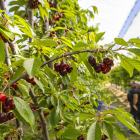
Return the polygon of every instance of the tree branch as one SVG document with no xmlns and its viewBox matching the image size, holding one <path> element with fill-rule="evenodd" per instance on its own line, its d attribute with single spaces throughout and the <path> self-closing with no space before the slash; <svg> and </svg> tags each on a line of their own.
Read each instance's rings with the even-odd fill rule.
<svg viewBox="0 0 140 140">
<path fill-rule="evenodd" d="M 96 51 L 96 49 L 92 50 L 86 50 L 73 52 L 69 53 L 59 56 L 56 57 L 47 61 L 40 66 L 42 67 L 46 66 L 45 65 L 58 59 L 64 57 L 71 55 L 76 54 L 87 52 L 91 52 L 92 53 Z M 4 90 L 5 91 L 11 86 L 19 80 L 23 78 L 27 73 L 25 73 L 19 77 L 12 82 L 8 85 L 7 86 Z M 98 51 L 101 53 L 105 53 L 108 51 L 106 51 L 100 50 L 102 51 Z"/>
<path fill-rule="evenodd" d="M 41 123 L 42 127 L 43 140 L 44 139 L 45 140 L 49 140 L 49 135 L 47 127 L 47 123 L 44 117 L 42 109 L 41 109 L 37 110 Z M 30 88 L 30 92 L 29 93 L 31 97 L 33 102 L 34 102 L 35 106 L 39 105 L 38 104 L 36 96 L 33 91 L 31 87 Z"/>
</svg>

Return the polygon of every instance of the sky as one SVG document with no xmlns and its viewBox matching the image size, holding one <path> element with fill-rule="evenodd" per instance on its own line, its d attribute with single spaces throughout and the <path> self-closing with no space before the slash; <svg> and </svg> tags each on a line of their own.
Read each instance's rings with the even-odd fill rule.
<svg viewBox="0 0 140 140">
<path fill-rule="evenodd" d="M 118 36 L 120 31 L 123 26 L 123 25 L 129 14 L 136 0 L 79 0 L 79 4 L 81 8 L 85 9 L 89 9 L 88 8 L 92 10 L 91 6 L 96 6 L 98 9 L 98 14 L 93 15 L 95 16 L 94 20 L 89 21 L 89 26 L 95 25 L 99 23 L 100 23 L 99 28 L 99 32 L 105 32 L 104 38 L 105 39 L 99 42 L 100 46 L 101 45 L 107 44 L 115 40 L 113 39 Z M 8 0 L 4 3 L 6 4 L 6 9 L 9 10 L 10 6 L 9 8 L 8 3 L 12 0 Z"/>
<path fill-rule="evenodd" d="M 123 26 L 123 25 L 129 14 L 132 8 L 133 7 L 136 0 L 79 0 L 79 3 L 82 8 L 85 9 L 89 8 L 91 6 L 96 6 L 98 9 L 98 14 L 95 14 L 95 19 L 90 21 L 89 24 L 90 25 L 97 25 L 95 24 L 100 23 L 99 28 L 99 32 L 106 32 L 104 36 L 104 40 L 99 42 L 100 45 L 108 44 L 109 43 L 115 40 L 113 39 L 118 36 L 120 31 Z"/>
</svg>

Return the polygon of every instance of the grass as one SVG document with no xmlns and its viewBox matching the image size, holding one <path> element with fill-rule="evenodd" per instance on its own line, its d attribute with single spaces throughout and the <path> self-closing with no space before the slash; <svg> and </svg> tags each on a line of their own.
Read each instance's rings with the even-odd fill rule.
<svg viewBox="0 0 140 140">
<path fill-rule="evenodd" d="M 108 92 L 108 93 L 111 97 L 111 103 L 112 101 L 111 105 L 114 106 L 118 107 L 116 108 L 121 108 L 127 111 L 128 112 L 129 112 L 129 108 L 127 107 L 121 102 L 120 101 L 114 94 L 109 91 Z M 140 135 L 136 134 L 130 134 L 130 136 L 128 135 L 125 129 L 121 128 L 121 130 L 126 139 L 127 140 L 140 140 Z M 115 138 L 114 140 L 116 140 Z"/>
</svg>

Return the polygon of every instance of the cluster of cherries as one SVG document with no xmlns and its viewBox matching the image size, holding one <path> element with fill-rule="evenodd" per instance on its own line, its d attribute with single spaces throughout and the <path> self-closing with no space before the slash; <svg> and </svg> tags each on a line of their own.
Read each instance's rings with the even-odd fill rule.
<svg viewBox="0 0 140 140">
<path fill-rule="evenodd" d="M 18 82 L 17 82 L 13 84 L 12 87 L 13 88 L 16 90 L 18 90 L 18 86 L 17 88 Z M 8 80 L 9 80 L 9 76 L 5 73 L 2 75 Z"/>
<path fill-rule="evenodd" d="M 0 123 L 3 123 L 7 121 L 8 120 L 10 120 L 14 118 L 15 117 L 13 113 L 8 111 L 13 110 L 15 109 L 15 105 L 13 101 L 13 98 L 9 97 L 6 97 L 5 93 L 0 93 L 0 107 L 2 104 L 2 112 L 0 114 Z"/>
<path fill-rule="evenodd" d="M 49 21 L 49 25 L 53 26 L 55 22 L 55 21 L 59 21 L 61 17 L 62 18 L 64 14 L 65 13 L 59 13 L 59 14 L 54 16 L 54 19 L 50 20 Z"/>
<path fill-rule="evenodd" d="M 54 64 L 55 71 L 60 73 L 61 76 L 66 76 L 68 71 L 69 74 L 70 73 L 72 72 L 73 68 L 72 66 L 68 65 L 64 62 L 61 62 L 61 64 L 57 63 Z"/>
<path fill-rule="evenodd" d="M 31 85 L 36 85 L 36 81 L 35 83 L 34 78 L 32 78 L 30 79 L 28 74 L 26 74 L 24 78 L 27 82 L 33 84 Z"/>
<path fill-rule="evenodd" d="M 52 2 L 49 2 L 50 8 L 55 6 L 54 5 Z"/>
<path fill-rule="evenodd" d="M 100 73 L 102 70 L 102 73 L 106 74 L 107 73 L 110 71 L 112 66 L 114 66 L 113 60 L 111 58 L 107 57 L 106 56 L 103 60 L 103 64 L 100 63 L 102 62 L 96 63 L 96 58 L 94 56 L 90 56 L 88 60 L 91 65 L 97 73 Z"/>
<path fill-rule="evenodd" d="M 37 5 L 42 4 L 37 0 L 30 0 L 29 3 L 30 8 L 35 9 L 40 7 Z"/>
</svg>

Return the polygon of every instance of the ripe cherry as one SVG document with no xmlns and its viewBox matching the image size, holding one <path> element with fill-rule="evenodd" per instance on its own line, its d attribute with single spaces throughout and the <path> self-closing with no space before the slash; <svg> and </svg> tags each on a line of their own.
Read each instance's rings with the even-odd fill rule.
<svg viewBox="0 0 140 140">
<path fill-rule="evenodd" d="M 52 34 L 55 34 L 55 31 L 52 31 Z"/>
<path fill-rule="evenodd" d="M 106 65 L 101 65 L 101 68 L 102 72 L 106 72 L 108 68 L 107 67 Z"/>
<path fill-rule="evenodd" d="M 96 64 L 96 60 L 94 56 L 90 56 L 88 60 L 88 61 L 92 66 Z"/>
<path fill-rule="evenodd" d="M 16 97 L 18 97 L 22 99 L 22 95 L 16 95 Z"/>
<path fill-rule="evenodd" d="M 47 108 L 50 110 L 51 110 L 55 107 L 52 105 Z"/>
<path fill-rule="evenodd" d="M 46 112 L 45 112 L 44 115 L 44 117 L 46 117 L 50 114 Z"/>
<path fill-rule="evenodd" d="M 8 77 L 8 76 L 5 72 L 3 75 L 4 77 Z"/>
<path fill-rule="evenodd" d="M 0 93 L 0 101 L 2 101 L 2 102 L 6 99 L 6 95 L 4 93 Z"/>
<path fill-rule="evenodd" d="M 65 107 L 65 103 L 63 103 L 64 108 Z"/>
<path fill-rule="evenodd" d="M 17 89 L 18 82 L 17 84 L 17 82 L 15 83 L 11 86 L 15 89 Z"/>
<path fill-rule="evenodd" d="M 13 100 L 13 98 L 9 97 L 8 96 L 5 100 L 5 104 L 6 106 L 10 106 L 12 104 Z"/>
<path fill-rule="evenodd" d="M 36 82 L 34 81 L 33 80 L 32 85 L 36 85 Z"/>
<path fill-rule="evenodd" d="M 101 71 L 101 64 L 100 63 L 96 63 L 94 66 L 94 70 L 97 72 Z"/>
<path fill-rule="evenodd" d="M 109 67 L 113 66 L 113 61 L 110 57 L 110 63 L 106 65 Z"/>
<path fill-rule="evenodd" d="M 6 113 L 0 113 L 0 123 L 4 123 L 6 121 L 7 117 L 6 118 Z"/>
<path fill-rule="evenodd" d="M 78 137 L 77 140 L 84 140 L 84 137 L 82 135 Z"/>
<path fill-rule="evenodd" d="M 57 41 L 58 44 L 60 44 L 60 41 Z"/>
<path fill-rule="evenodd" d="M 65 62 L 61 62 L 60 66 L 60 70 L 62 70 L 66 69 L 67 65 Z"/>
<path fill-rule="evenodd" d="M 10 120 L 14 118 L 16 116 L 11 112 L 10 111 L 7 115 L 8 120 Z"/>
<path fill-rule="evenodd" d="M 106 140 L 106 138 L 104 134 L 101 139 L 102 140 Z"/>
<path fill-rule="evenodd" d="M 71 73 L 73 69 L 73 67 L 72 66 L 68 66 L 66 69 L 68 73 Z"/>
<path fill-rule="evenodd" d="M 102 71 L 100 70 L 98 71 L 96 71 L 96 73 L 100 73 Z"/>
<path fill-rule="evenodd" d="M 88 102 L 87 100 L 86 104 L 90 104 L 89 100 Z"/>
<path fill-rule="evenodd" d="M 66 76 L 67 74 L 67 70 L 65 69 L 63 70 L 62 70 L 59 72 L 61 76 Z"/>
<path fill-rule="evenodd" d="M 57 21 L 59 21 L 59 17 L 58 16 L 54 16 L 54 20 Z"/>
<path fill-rule="evenodd" d="M 15 105 L 14 102 L 10 105 L 10 109 L 13 110 L 15 109 Z"/>
<path fill-rule="evenodd" d="M 50 33 L 50 37 L 54 36 L 52 35 L 54 34 Z"/>
<path fill-rule="evenodd" d="M 59 63 L 55 63 L 54 65 L 55 71 L 59 72 L 60 68 L 60 64 Z"/>
<path fill-rule="evenodd" d="M 5 140 L 12 140 L 12 138 L 5 137 Z"/>
<path fill-rule="evenodd" d="M 2 108 L 3 112 L 7 113 L 8 112 L 10 111 L 10 106 L 3 106 Z"/>
<path fill-rule="evenodd" d="M 37 130 L 41 130 L 41 126 L 39 126 Z"/>
<path fill-rule="evenodd" d="M 62 18 L 63 17 L 63 13 L 60 13 L 59 16 L 59 18 Z"/>
<path fill-rule="evenodd" d="M 111 60 L 109 57 L 105 57 L 103 60 L 103 63 L 106 65 L 110 64 Z"/>
</svg>

